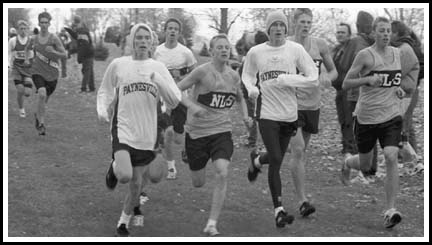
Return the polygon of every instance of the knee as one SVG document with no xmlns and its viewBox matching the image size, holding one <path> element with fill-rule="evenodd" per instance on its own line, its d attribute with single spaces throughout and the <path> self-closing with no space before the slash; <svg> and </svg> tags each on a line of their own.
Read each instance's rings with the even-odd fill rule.
<svg viewBox="0 0 432 245">
<path fill-rule="evenodd" d="M 227 180 L 228 175 L 228 171 L 229 170 L 225 169 L 221 171 L 218 171 L 216 174 L 216 178 L 221 180 L 223 181 Z"/>
<path fill-rule="evenodd" d="M 47 95 L 47 93 L 45 89 L 39 89 L 38 91 L 39 99 L 44 100 L 46 99 Z"/>
<path fill-rule="evenodd" d="M 183 136 L 182 134 L 174 133 L 175 137 L 174 135 L 174 142 L 177 144 L 181 144 L 183 143 L 182 136 Z"/>
<path fill-rule="evenodd" d="M 23 95 L 25 90 L 23 86 L 17 86 L 17 91 L 18 95 Z"/>
<path fill-rule="evenodd" d="M 194 187 L 199 188 L 203 186 L 204 186 L 205 182 L 205 181 L 198 179 L 192 179 L 192 183 Z"/>
<path fill-rule="evenodd" d="M 170 127 L 166 129 L 165 134 L 165 140 L 167 140 L 167 142 L 171 142 L 173 141 L 174 133 L 172 127 Z"/>
<path fill-rule="evenodd" d="M 115 174 L 119 182 L 123 184 L 130 182 L 132 179 L 132 172 L 127 171 L 119 169 L 115 171 Z"/>
<path fill-rule="evenodd" d="M 296 145 L 291 145 L 291 153 L 293 158 L 296 159 L 301 159 L 303 157 L 304 153 L 304 145 L 298 144 L 294 144 Z"/>
<path fill-rule="evenodd" d="M 384 150 L 384 154 L 386 165 L 392 165 L 397 164 L 398 148 L 396 147 L 392 147 L 390 148 L 385 148 Z"/>
</svg>

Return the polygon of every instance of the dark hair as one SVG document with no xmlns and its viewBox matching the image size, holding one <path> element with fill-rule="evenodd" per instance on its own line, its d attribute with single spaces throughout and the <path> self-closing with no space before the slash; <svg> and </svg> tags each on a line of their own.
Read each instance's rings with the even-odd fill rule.
<svg viewBox="0 0 432 245">
<path fill-rule="evenodd" d="M 390 24 L 389 18 L 388 20 L 386 17 L 377 17 L 373 22 L 372 26 L 373 30 L 375 30 L 377 26 L 378 23 L 381 22 L 388 23 Z"/>
<path fill-rule="evenodd" d="M 392 21 L 391 23 L 391 27 L 392 33 L 397 33 L 397 36 L 400 38 L 405 37 L 409 37 L 413 39 L 416 43 L 421 43 L 421 42 L 417 36 L 406 24 L 401 21 Z"/>
<path fill-rule="evenodd" d="M 265 42 L 269 40 L 269 39 L 266 33 L 262 31 L 257 31 L 254 37 L 255 45 L 257 45 Z"/>
<path fill-rule="evenodd" d="M 166 31 L 167 27 L 170 22 L 174 22 L 178 24 L 179 26 L 179 31 L 180 33 L 182 29 L 182 25 L 180 21 L 181 20 L 179 20 L 176 18 L 169 18 L 165 23 L 164 27 L 164 31 Z"/>
<path fill-rule="evenodd" d="M 340 25 L 338 26 L 346 26 L 348 30 L 348 34 L 351 35 L 352 34 L 350 25 L 346 23 L 342 22 L 338 24 Z"/>
<path fill-rule="evenodd" d="M 33 30 L 33 34 L 37 35 L 38 33 L 39 35 L 39 30 L 36 26 Z"/>
<path fill-rule="evenodd" d="M 294 20 L 297 20 L 300 15 L 305 14 L 311 16 L 309 17 L 313 17 L 313 15 L 311 9 L 307 8 L 297 8 L 294 12 Z"/>
<path fill-rule="evenodd" d="M 41 18 L 47 18 L 49 22 L 50 20 L 51 22 L 52 17 L 51 16 L 48 12 L 43 12 L 38 15 L 38 20 L 40 23 Z"/>
</svg>

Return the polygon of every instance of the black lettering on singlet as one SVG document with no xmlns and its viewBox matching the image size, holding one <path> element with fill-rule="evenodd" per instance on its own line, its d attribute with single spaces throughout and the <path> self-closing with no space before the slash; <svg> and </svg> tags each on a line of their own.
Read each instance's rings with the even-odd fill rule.
<svg viewBox="0 0 432 245">
<path fill-rule="evenodd" d="M 132 83 L 124 86 L 123 89 L 123 95 L 129 94 L 129 93 L 137 91 L 141 91 L 148 92 L 155 97 L 157 96 L 157 87 L 152 84 L 141 82 L 137 83 Z"/>
<path fill-rule="evenodd" d="M 230 108 L 231 108 L 235 101 L 236 96 L 234 93 L 214 92 L 210 92 L 206 94 L 200 94 L 198 97 L 197 101 L 202 104 L 211 108 L 219 109 Z"/>
<path fill-rule="evenodd" d="M 376 74 L 380 76 L 382 81 L 380 87 L 391 87 L 395 86 L 399 87 L 401 84 L 401 79 L 402 75 L 401 70 L 383 70 L 381 71 L 372 71 L 366 76 L 372 76 Z"/>
<path fill-rule="evenodd" d="M 264 81 L 277 78 L 280 74 L 285 74 L 288 72 L 284 71 L 267 71 L 269 72 L 265 72 L 259 75 L 259 79 L 261 82 L 265 82 Z"/>
<path fill-rule="evenodd" d="M 317 68 L 318 68 L 319 74 L 320 76 L 321 70 L 321 65 L 323 62 L 323 60 L 321 59 L 313 59 L 314 62 Z M 296 69 L 296 74 L 303 74 L 302 71 L 301 73 L 297 67 Z"/>
</svg>

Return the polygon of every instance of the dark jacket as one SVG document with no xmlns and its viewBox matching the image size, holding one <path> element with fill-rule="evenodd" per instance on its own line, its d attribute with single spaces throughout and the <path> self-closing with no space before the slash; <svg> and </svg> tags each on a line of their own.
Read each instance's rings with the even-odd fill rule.
<svg viewBox="0 0 432 245">
<path fill-rule="evenodd" d="M 77 54 L 78 63 L 82 63 L 84 59 L 94 58 L 94 48 L 93 46 L 91 37 L 89 32 L 87 28 L 81 27 L 77 28 L 74 30 L 70 28 L 66 27 L 64 29 L 68 32 L 73 39 L 77 40 Z"/>
<path fill-rule="evenodd" d="M 417 84 L 418 86 L 420 82 L 420 80 L 424 78 L 424 55 L 420 47 L 420 44 L 419 44 L 413 39 L 409 37 L 401 37 L 401 38 L 393 42 L 392 41 L 392 46 L 399 47 L 404 43 L 406 43 L 410 45 L 417 57 L 419 61 L 419 69 L 420 67 L 419 74 Z"/>
</svg>

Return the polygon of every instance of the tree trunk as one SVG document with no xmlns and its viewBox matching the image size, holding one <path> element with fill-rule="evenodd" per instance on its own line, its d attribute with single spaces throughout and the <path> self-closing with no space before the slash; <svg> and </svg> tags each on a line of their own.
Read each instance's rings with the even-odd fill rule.
<svg viewBox="0 0 432 245">
<path fill-rule="evenodd" d="M 219 33 L 223 33 L 228 34 L 228 8 L 221 8 L 221 22 L 220 20 L 221 25 L 220 28 Z"/>
</svg>

